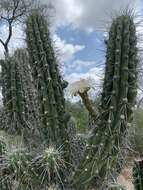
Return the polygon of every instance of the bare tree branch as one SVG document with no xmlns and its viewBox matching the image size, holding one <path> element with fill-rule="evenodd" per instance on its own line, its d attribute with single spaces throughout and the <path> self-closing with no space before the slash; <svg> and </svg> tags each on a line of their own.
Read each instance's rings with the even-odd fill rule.
<svg viewBox="0 0 143 190">
<path fill-rule="evenodd" d="M 6 41 L 0 38 L 0 42 L 3 46 L 5 50 L 5 55 L 7 55 L 9 54 L 9 50 L 8 46 L 12 36 L 13 30 L 13 25 L 15 22 L 19 22 L 29 11 L 31 7 L 33 0 L 0 0 L 0 8 L 1 12 L 0 19 L 1 22 L 5 22 L 8 26 L 8 35 Z"/>
</svg>

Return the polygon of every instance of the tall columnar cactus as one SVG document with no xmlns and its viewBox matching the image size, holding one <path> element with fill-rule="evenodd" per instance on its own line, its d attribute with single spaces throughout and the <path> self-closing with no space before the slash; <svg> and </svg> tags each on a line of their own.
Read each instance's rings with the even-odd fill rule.
<svg viewBox="0 0 143 190">
<path fill-rule="evenodd" d="M 65 101 L 63 91 L 64 88 L 66 88 L 67 84 L 60 75 L 59 71 L 58 66 L 52 45 L 48 28 L 47 27 L 47 23 L 43 16 L 37 11 L 33 11 L 27 20 L 27 30 L 26 28 L 28 50 L 31 60 L 30 60 L 34 81 L 35 79 L 35 85 L 38 91 L 39 107 L 40 115 L 42 123 L 42 128 L 44 137 L 48 144 L 56 144 L 57 146 L 61 146 L 65 148 L 68 155 L 69 150 L 68 146 L 67 123 L 69 119 L 69 115 L 65 111 Z"/>
<path fill-rule="evenodd" d="M 36 115 L 35 117 L 36 108 L 34 108 L 35 104 L 35 98 L 34 100 L 35 95 L 34 88 L 32 86 L 32 80 L 30 71 L 28 69 L 28 64 L 29 62 L 27 53 L 23 50 L 17 50 L 14 56 L 6 58 L 6 60 L 1 61 L 2 69 L 2 86 L 3 104 L 4 106 L 2 114 L 2 123 L 1 127 L 7 130 L 12 133 L 13 132 L 20 134 L 22 133 L 24 129 L 29 128 L 33 128 L 34 124 L 36 124 Z"/>
<path fill-rule="evenodd" d="M 80 166 L 74 176 L 74 182 L 75 186 L 78 190 L 83 189 L 90 189 L 92 186 L 98 189 L 102 189 L 102 185 L 109 176 L 118 161 L 118 157 L 122 143 L 125 138 L 127 130 L 131 125 L 132 120 L 133 116 L 133 108 L 134 108 L 137 91 L 137 68 L 138 60 L 137 49 L 136 44 L 137 46 L 136 28 L 132 17 L 126 14 L 115 19 L 112 24 L 109 35 L 109 39 L 107 43 L 106 68 L 101 103 L 101 114 L 100 118 L 98 122 L 98 126 L 93 132 L 93 134 L 89 140 L 85 153 L 84 158 Z"/>
<path fill-rule="evenodd" d="M 29 58 L 28 53 L 25 49 L 17 49 L 15 52 L 14 57 L 16 61 L 18 64 L 18 71 L 20 76 L 21 84 L 22 85 L 21 88 L 23 88 L 24 98 L 25 96 L 25 102 L 27 109 L 28 118 L 27 118 L 30 125 L 40 126 L 39 125 L 39 120 L 37 98 L 37 93 L 33 83 L 34 83 L 33 80 L 31 69 L 29 62 Z"/>
<path fill-rule="evenodd" d="M 143 160 L 139 161 L 135 161 L 134 163 L 133 170 L 134 186 L 135 190 L 142 190 L 143 188 Z"/>
</svg>

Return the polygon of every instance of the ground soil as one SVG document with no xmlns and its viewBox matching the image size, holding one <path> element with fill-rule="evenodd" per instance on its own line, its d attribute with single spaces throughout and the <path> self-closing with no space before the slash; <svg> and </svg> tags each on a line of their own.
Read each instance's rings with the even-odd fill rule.
<svg viewBox="0 0 143 190">
<path fill-rule="evenodd" d="M 118 178 L 118 183 L 122 185 L 128 190 L 134 190 L 134 187 L 132 181 L 133 180 L 132 177 L 132 168 L 133 167 L 129 166 L 127 167 L 126 167 L 123 169 L 121 174 Z"/>
</svg>

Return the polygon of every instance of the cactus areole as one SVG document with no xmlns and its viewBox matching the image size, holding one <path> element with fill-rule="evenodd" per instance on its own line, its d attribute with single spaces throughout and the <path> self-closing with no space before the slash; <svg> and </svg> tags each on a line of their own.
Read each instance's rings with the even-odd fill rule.
<svg viewBox="0 0 143 190">
<path fill-rule="evenodd" d="M 132 120 L 133 116 L 133 109 L 135 105 L 136 96 L 137 92 L 137 76 L 138 54 L 137 45 L 136 28 L 132 16 L 125 14 L 113 20 L 109 34 L 109 38 L 107 42 L 107 46 L 106 65 L 104 82 L 103 87 L 103 91 L 101 101 L 101 114 L 98 126 L 93 133 L 92 137 L 89 140 L 83 161 L 74 176 L 73 183 L 78 190 L 90 189 L 91 187 L 95 187 L 98 189 L 102 189 L 102 185 L 108 178 L 112 170 L 116 164 L 118 159 L 118 155 L 123 141 L 126 135 L 127 128 L 131 125 Z"/>
</svg>

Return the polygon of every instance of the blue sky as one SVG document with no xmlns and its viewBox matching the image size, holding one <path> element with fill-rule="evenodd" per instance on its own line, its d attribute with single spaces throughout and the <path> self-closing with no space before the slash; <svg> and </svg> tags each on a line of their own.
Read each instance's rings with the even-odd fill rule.
<svg viewBox="0 0 143 190">
<path fill-rule="evenodd" d="M 78 51 L 73 55 L 71 59 L 67 59 L 64 63 L 64 64 L 66 68 L 66 75 L 69 75 L 73 73 L 82 74 L 86 73 L 92 68 L 96 66 L 103 66 L 103 61 L 105 52 L 104 41 L 104 36 L 103 32 L 94 32 L 88 33 L 85 31 L 79 29 L 75 29 L 71 27 L 66 26 L 64 27 L 59 27 L 56 32 L 60 39 L 66 41 L 67 44 L 72 44 L 76 46 L 76 44 L 78 44 L 83 47 L 82 49 Z"/>
<path fill-rule="evenodd" d="M 101 32 L 94 32 L 88 33 L 84 31 L 79 29 L 75 29 L 71 27 L 65 26 L 67 27 L 62 27 L 58 28 L 57 33 L 59 37 L 63 40 L 66 40 L 67 43 L 71 43 L 75 45 L 78 44 L 84 45 L 86 47 L 81 51 L 76 53 L 75 58 L 76 59 L 81 59 L 85 61 L 93 61 L 96 59 L 98 59 L 98 61 L 101 57 L 101 52 L 100 50 L 104 50 L 104 44 L 103 46 L 104 38 L 104 34 Z M 99 52 L 94 50 L 98 50 L 99 47 Z"/>
<path fill-rule="evenodd" d="M 81 78 L 85 78 L 90 77 L 94 79 L 97 86 L 99 85 L 103 74 L 104 66 L 105 50 L 104 41 L 105 35 L 105 31 L 108 31 L 111 23 L 111 17 L 121 9 L 123 9 L 127 6 L 132 7 L 137 11 L 143 9 L 143 0 L 93 0 L 41 0 L 41 3 L 47 4 L 48 6 L 53 4 L 54 8 L 52 13 L 53 15 L 51 18 L 51 37 L 53 38 L 54 44 L 58 53 L 58 58 L 61 65 L 63 76 L 71 83 Z M 21 47 L 25 46 L 24 39 L 25 37 L 22 26 L 18 25 L 14 27 L 13 37 L 10 44 L 12 53 L 17 47 Z M 5 39 L 6 35 L 7 28 L 5 25 L 1 25 L 1 31 L 0 36 Z M 0 52 L 2 56 L 3 53 L 3 49 L 4 48 L 0 47 Z"/>
<path fill-rule="evenodd" d="M 66 56 L 67 51 L 63 53 L 63 57 L 62 61 L 61 61 L 64 66 L 64 76 L 69 82 L 73 82 L 81 78 L 85 78 L 89 77 L 94 78 L 96 84 L 98 85 L 100 82 L 102 77 L 105 59 L 105 47 L 104 43 L 105 35 L 105 31 L 108 31 L 111 23 L 111 16 L 123 9 L 127 6 L 134 7 L 135 11 L 137 12 L 141 10 L 141 6 L 143 8 L 143 0 L 101 0 L 100 2 L 96 0 L 89 0 L 85 1 L 81 0 L 59 0 L 54 0 L 54 4 L 56 4 L 56 8 L 55 25 L 55 32 L 56 38 L 54 37 L 57 41 L 60 39 L 60 42 L 57 42 L 57 46 L 60 50 L 62 46 L 66 50 L 66 46 L 71 45 L 74 49 L 78 44 L 79 48 L 72 52 L 70 57 Z M 59 45 L 64 41 L 64 46 Z M 62 7 L 66 6 L 66 10 Z M 69 50 L 70 53 L 70 47 Z M 64 58 L 65 54 L 65 60 Z"/>
</svg>

